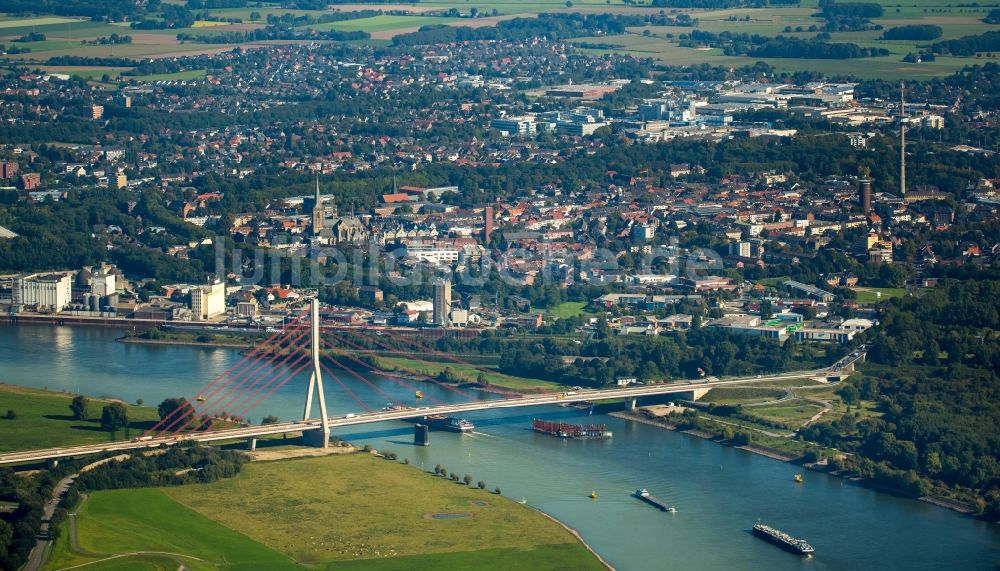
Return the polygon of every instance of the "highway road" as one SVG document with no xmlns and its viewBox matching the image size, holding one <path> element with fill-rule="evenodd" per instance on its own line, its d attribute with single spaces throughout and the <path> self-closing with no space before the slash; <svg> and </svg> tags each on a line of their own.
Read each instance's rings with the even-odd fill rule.
<svg viewBox="0 0 1000 571">
<path fill-rule="evenodd" d="M 561 392 L 535 394 L 510 398 L 441 405 L 414 409 L 385 410 L 366 413 L 351 413 L 341 417 L 329 417 L 326 422 L 331 429 L 385 421 L 410 419 L 426 415 L 452 415 L 480 410 L 534 406 L 615 399 L 628 399 L 728 386 L 761 383 L 791 378 L 825 376 L 850 366 L 857 360 L 864 357 L 864 353 L 855 353 L 839 361 L 832 366 L 814 370 L 789 372 L 780 374 L 728 379 L 681 380 L 662 384 L 638 385 L 607 389 L 586 389 Z M 233 428 L 202 433 L 162 436 L 140 441 L 127 441 L 15 452 L 0 455 L 0 464 L 35 462 L 110 452 L 117 452 L 171 445 L 184 441 L 211 442 L 242 439 L 318 429 L 321 422 L 318 418 L 309 420 Z"/>
</svg>

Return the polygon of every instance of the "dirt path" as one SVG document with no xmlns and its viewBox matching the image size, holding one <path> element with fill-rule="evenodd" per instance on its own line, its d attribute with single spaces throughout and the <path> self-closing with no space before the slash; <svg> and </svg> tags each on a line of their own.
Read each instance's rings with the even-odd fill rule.
<svg viewBox="0 0 1000 571">
<path fill-rule="evenodd" d="M 151 555 L 167 557 L 177 563 L 179 569 L 187 569 L 183 559 L 188 559 L 198 561 L 205 561 L 192 556 L 168 552 L 150 551 L 136 551 L 120 554 L 112 555 L 102 559 L 67 567 L 61 568 L 56 571 L 66 571 L 81 568 L 95 564 L 122 558 L 145 555 Z"/>
</svg>

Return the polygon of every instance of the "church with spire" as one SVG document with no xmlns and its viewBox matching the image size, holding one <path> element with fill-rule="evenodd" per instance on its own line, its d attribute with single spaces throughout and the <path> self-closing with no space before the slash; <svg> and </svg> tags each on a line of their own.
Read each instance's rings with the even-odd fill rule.
<svg viewBox="0 0 1000 571">
<path fill-rule="evenodd" d="M 320 191 L 319 179 L 317 176 L 311 214 L 312 239 L 313 245 L 333 245 L 362 243 L 369 240 L 370 236 L 367 228 L 362 221 L 353 215 L 341 217 L 337 215 L 336 206 L 326 207 Z"/>
</svg>

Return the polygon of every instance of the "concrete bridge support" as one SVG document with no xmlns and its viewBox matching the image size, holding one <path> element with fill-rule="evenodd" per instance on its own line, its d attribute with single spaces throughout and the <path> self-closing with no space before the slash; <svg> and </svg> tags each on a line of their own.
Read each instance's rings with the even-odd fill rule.
<svg viewBox="0 0 1000 571">
<path fill-rule="evenodd" d="M 55 458 L 49 458 L 46 462 L 46 467 L 51 470 L 57 468 L 59 465 L 59 459 Z"/>
<path fill-rule="evenodd" d="M 256 450 L 257 446 L 257 438 L 255 437 L 248 437 L 246 443 L 247 441 L 247 450 L 252 451 Z"/>
<path fill-rule="evenodd" d="M 629 411 L 633 411 L 636 409 L 637 405 L 637 400 L 638 399 L 634 398 L 628 401 L 628 409 Z"/>
<path fill-rule="evenodd" d="M 324 393 L 323 379 L 321 374 L 320 357 L 319 303 L 317 299 L 313 299 L 311 305 L 311 340 L 312 372 L 309 383 L 307 397 L 304 410 L 303 420 L 310 420 L 314 391 L 317 395 L 320 411 L 321 426 L 316 430 L 322 433 L 318 436 L 309 434 L 316 431 L 303 431 L 303 442 L 310 446 L 324 448 L 328 446 L 330 434 L 330 427 L 326 424 L 329 418 Z"/>
<path fill-rule="evenodd" d="M 329 444 L 330 433 L 328 428 L 324 429 L 318 428 L 312 430 L 302 431 L 302 437 L 303 443 L 307 446 L 321 448 L 327 448 Z"/>
</svg>

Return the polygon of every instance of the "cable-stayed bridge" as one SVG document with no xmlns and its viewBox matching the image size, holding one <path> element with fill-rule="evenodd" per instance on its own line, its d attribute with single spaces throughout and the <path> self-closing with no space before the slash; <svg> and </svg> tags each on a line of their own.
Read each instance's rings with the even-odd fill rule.
<svg viewBox="0 0 1000 571">
<path fill-rule="evenodd" d="M 139 436 L 125 441 L 8 453 L 0 455 L 0 464 L 31 462 L 176 444 L 184 441 L 211 442 L 245 439 L 253 446 L 257 437 L 301 432 L 305 443 L 312 446 L 327 447 L 331 429 L 378 422 L 419 418 L 428 415 L 450 415 L 481 410 L 624 399 L 634 406 L 637 398 L 659 395 L 687 393 L 693 400 L 715 387 L 765 382 L 807 376 L 824 376 L 831 371 L 827 368 L 745 378 L 681 381 L 595 390 L 584 389 L 524 395 L 514 393 L 486 400 L 473 393 L 426 375 L 404 375 L 380 369 L 374 362 L 363 357 L 365 350 L 407 352 L 412 360 L 425 361 L 416 355 L 428 354 L 439 360 L 479 368 L 457 356 L 441 352 L 391 330 L 343 329 L 320 327 L 318 302 L 313 299 L 308 312 L 299 315 L 285 327 L 257 345 L 238 362 L 216 377 L 191 400 L 184 402 Z M 301 420 L 257 425 L 240 425 L 236 420 L 244 417 L 307 369 L 310 374 Z M 457 398 L 458 402 L 443 402 L 429 395 L 423 408 L 408 406 L 361 374 L 358 370 L 378 373 L 416 394 L 422 393 L 414 382 L 434 382 Z M 327 406 L 324 377 L 338 384 L 361 412 L 332 417 Z M 390 402 L 388 406 L 376 409 L 363 402 L 351 387 L 358 388 L 360 382 Z M 836 370 L 849 370 L 863 354 L 854 354 L 837 363 Z"/>
</svg>

